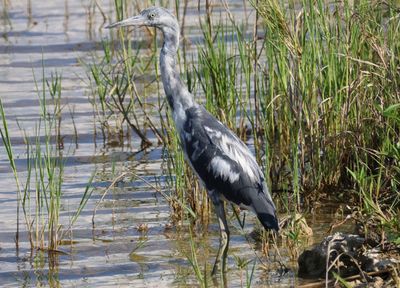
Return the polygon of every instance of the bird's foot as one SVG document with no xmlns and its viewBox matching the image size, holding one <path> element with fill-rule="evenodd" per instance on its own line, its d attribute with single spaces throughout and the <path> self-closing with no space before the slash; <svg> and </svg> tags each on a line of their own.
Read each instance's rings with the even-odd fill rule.
<svg viewBox="0 0 400 288">
<path fill-rule="evenodd" d="M 221 263 L 220 259 L 216 259 L 211 274 L 213 283 L 215 287 L 222 287 L 226 288 L 227 286 L 226 270 L 225 265 L 220 265 Z M 218 270 L 222 271 L 220 272 L 222 273 L 218 274 Z"/>
<path fill-rule="evenodd" d="M 217 257 L 213 266 L 212 273 L 211 271 L 211 276 L 214 277 L 216 276 L 218 271 L 220 270 L 221 274 L 225 274 L 227 271 L 226 261 L 226 257 Z"/>
<path fill-rule="evenodd" d="M 212 277 L 215 277 L 217 274 L 218 269 L 219 271 L 219 263 L 220 265 L 219 261 L 220 263 L 219 259 L 216 259 L 214 264 L 213 267 L 211 274 Z"/>
</svg>

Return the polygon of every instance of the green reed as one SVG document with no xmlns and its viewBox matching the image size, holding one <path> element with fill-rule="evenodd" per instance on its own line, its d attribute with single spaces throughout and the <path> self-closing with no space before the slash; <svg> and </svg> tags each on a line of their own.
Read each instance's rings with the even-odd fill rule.
<svg viewBox="0 0 400 288">
<path fill-rule="evenodd" d="M 39 98 L 40 112 L 34 131 L 28 131 L 18 122 L 26 147 L 26 174 L 21 175 L 15 164 L 15 155 L 8 128 L 7 117 L 3 106 L 0 100 L 0 110 L 2 126 L 0 130 L 1 137 L 6 150 L 11 169 L 13 173 L 17 187 L 17 221 L 19 222 L 21 206 L 24 220 L 28 233 L 28 239 L 32 248 L 55 251 L 63 237 L 64 233 L 68 231 L 76 220 L 91 195 L 90 185 L 93 178 L 89 181 L 80 203 L 67 228 L 63 228 L 60 219 L 60 214 L 63 195 L 62 186 L 63 188 L 65 162 L 64 153 L 64 145 L 62 133 L 62 112 L 63 106 L 61 105 L 62 77 L 58 73 L 52 74 L 50 78 L 46 80 L 43 68 L 42 73 L 43 80 L 40 84 L 34 79 Z M 17 230 L 16 244 L 19 245 L 19 224 Z"/>
<path fill-rule="evenodd" d="M 19 245 L 19 236 L 20 228 L 19 224 L 21 203 L 22 199 L 24 199 L 23 188 L 20 181 L 18 172 L 15 161 L 15 157 L 11 141 L 11 138 L 9 134 L 8 125 L 5 111 L 0 97 L 0 112 L 1 116 L 2 128 L 0 126 L 0 135 L 2 139 L 3 144 L 6 150 L 8 160 L 16 183 L 17 193 L 16 197 L 17 199 L 17 204 L 16 219 L 17 223 L 16 232 L 16 242 L 17 248 Z M 29 229 L 29 224 L 28 220 L 26 216 L 27 215 L 24 204 L 23 206 L 22 204 L 23 214 L 25 217 L 25 222 Z"/>
<path fill-rule="evenodd" d="M 400 198 L 399 188 L 400 182 L 400 141 L 395 142 L 390 136 L 383 140 L 381 150 L 370 151 L 371 155 L 367 162 L 363 159 L 358 159 L 357 163 L 352 170 L 348 168 L 348 172 L 354 180 L 354 189 L 358 192 L 361 212 L 366 215 L 373 218 L 378 224 L 388 235 L 389 240 L 398 243 L 400 242 L 400 223 L 397 216 L 399 212 Z M 391 118 L 400 125 L 399 111 L 400 105 L 396 104 L 389 107 L 383 111 L 383 115 L 387 118 Z M 392 133 L 388 130 L 388 134 Z M 368 229 L 366 225 L 364 229 Z"/>
<path fill-rule="evenodd" d="M 200 266 L 200 264 L 197 258 L 199 254 L 197 251 L 198 249 L 196 244 L 193 238 L 193 232 L 191 227 L 189 232 L 190 238 L 190 250 L 191 254 L 186 257 L 188 260 L 192 268 L 200 287 L 204 288 L 208 286 L 207 279 L 206 275 L 207 275 L 206 269 L 202 270 Z"/>
<path fill-rule="evenodd" d="M 334 192 L 338 189 L 356 187 L 360 197 L 360 204 L 380 214 L 378 203 L 384 204 L 386 197 L 398 199 L 399 175 L 390 163 L 397 163 L 395 146 L 399 138 L 399 123 L 385 116 L 388 110 L 394 111 L 400 101 L 398 86 L 400 80 L 399 59 L 400 54 L 398 8 L 396 1 L 389 1 L 384 4 L 359 1 L 353 5 L 346 1 L 328 4 L 323 1 L 302 1 L 299 8 L 293 0 L 286 4 L 271 0 L 252 2 L 264 20 L 265 26 L 265 82 L 262 87 L 261 105 L 265 110 L 260 113 L 271 129 L 265 133 L 270 147 L 279 147 L 269 154 L 266 165 L 274 172 L 286 166 L 287 176 L 284 180 L 278 173 L 271 179 L 273 187 L 287 187 L 295 192 L 298 205 L 300 193 L 318 196 L 319 192 L 327 189 Z M 398 203 L 391 208 L 399 210 Z"/>
<path fill-rule="evenodd" d="M 229 41 L 234 42 L 235 34 L 226 32 L 226 23 L 221 22 L 215 27 L 210 27 L 210 23 L 206 22 L 202 24 L 202 30 L 204 38 L 204 45 L 198 45 L 198 67 L 196 67 L 196 75 L 206 99 L 205 107 L 215 115 L 219 115 L 221 120 L 231 127 L 235 126 L 237 108 L 241 104 L 236 102 L 241 98 L 237 98 L 236 84 L 237 62 L 235 57 L 236 53 L 234 46 L 227 43 Z M 217 31 L 213 34 L 214 29 Z M 215 38 L 215 42 L 212 40 Z"/>
</svg>

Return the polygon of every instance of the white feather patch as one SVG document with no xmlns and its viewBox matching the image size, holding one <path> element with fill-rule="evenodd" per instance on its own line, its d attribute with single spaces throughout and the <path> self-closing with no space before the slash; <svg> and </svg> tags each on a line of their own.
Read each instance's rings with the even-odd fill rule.
<svg viewBox="0 0 400 288">
<path fill-rule="evenodd" d="M 218 145 L 222 152 L 233 161 L 235 161 L 244 171 L 252 181 L 258 181 L 261 174 L 260 173 L 259 168 L 253 156 L 247 147 L 238 139 L 234 135 L 224 134 L 209 127 L 205 126 L 205 129 L 211 138 L 213 138 Z"/>
<path fill-rule="evenodd" d="M 209 166 L 208 170 L 213 172 L 214 176 L 218 177 L 218 176 L 222 178 L 224 180 L 228 180 L 232 183 L 233 183 L 239 179 L 239 173 L 232 171 L 231 166 L 229 163 L 222 158 L 218 156 L 212 159 L 209 165 Z"/>
</svg>

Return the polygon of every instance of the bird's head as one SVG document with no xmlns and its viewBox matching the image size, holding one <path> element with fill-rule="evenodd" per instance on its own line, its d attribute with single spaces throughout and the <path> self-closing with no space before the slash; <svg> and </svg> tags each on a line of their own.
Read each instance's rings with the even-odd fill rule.
<svg viewBox="0 0 400 288">
<path fill-rule="evenodd" d="M 112 28 L 128 26 L 143 26 L 156 27 L 161 29 L 165 32 L 175 32 L 175 33 L 179 31 L 179 26 L 176 18 L 171 12 L 164 8 L 158 7 L 150 7 L 143 10 L 139 15 L 131 17 L 115 23 L 109 25 L 105 28 Z"/>
</svg>

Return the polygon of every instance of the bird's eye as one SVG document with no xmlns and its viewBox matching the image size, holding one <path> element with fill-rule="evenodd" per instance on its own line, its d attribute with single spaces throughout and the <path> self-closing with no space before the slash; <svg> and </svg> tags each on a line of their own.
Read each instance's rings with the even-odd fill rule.
<svg viewBox="0 0 400 288">
<path fill-rule="evenodd" d="M 150 13 L 148 16 L 149 19 L 151 19 L 155 18 L 155 13 Z"/>
</svg>

